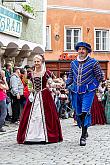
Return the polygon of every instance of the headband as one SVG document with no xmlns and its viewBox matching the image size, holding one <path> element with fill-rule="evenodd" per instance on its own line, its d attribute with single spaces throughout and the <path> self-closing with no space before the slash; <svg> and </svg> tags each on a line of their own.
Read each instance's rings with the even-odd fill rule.
<svg viewBox="0 0 110 165">
<path fill-rule="evenodd" d="M 43 58 L 41 54 L 38 54 L 34 56 L 34 59 L 37 58 L 41 60 L 43 59 Z"/>
</svg>

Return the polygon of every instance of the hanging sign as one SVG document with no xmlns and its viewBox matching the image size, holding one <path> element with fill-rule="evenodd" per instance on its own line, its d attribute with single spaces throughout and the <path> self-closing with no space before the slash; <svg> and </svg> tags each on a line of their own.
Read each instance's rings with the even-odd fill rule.
<svg viewBox="0 0 110 165">
<path fill-rule="evenodd" d="M 1 33 L 5 33 L 13 36 L 19 37 L 21 36 L 22 28 L 22 16 L 9 9 L 4 7 L 0 5 L 0 31 Z"/>
</svg>

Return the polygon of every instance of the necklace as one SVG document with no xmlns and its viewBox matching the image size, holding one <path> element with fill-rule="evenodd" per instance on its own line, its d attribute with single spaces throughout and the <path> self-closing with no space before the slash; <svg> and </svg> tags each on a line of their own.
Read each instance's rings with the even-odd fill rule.
<svg viewBox="0 0 110 165">
<path fill-rule="evenodd" d="M 34 77 L 41 77 L 42 73 L 41 71 L 37 72 L 37 71 L 32 72 L 34 73 Z"/>
</svg>

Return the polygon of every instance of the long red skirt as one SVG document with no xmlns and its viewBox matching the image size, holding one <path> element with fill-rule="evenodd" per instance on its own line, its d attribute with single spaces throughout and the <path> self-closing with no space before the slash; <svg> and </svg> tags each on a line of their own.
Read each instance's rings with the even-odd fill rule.
<svg viewBox="0 0 110 165">
<path fill-rule="evenodd" d="M 57 112 L 55 104 L 50 92 L 48 89 L 46 89 L 42 91 L 42 96 L 44 111 L 46 127 L 47 130 L 48 142 L 52 143 L 55 142 L 59 142 L 63 140 L 62 135 L 61 127 L 59 118 Z M 31 107 L 32 103 L 28 102 L 30 101 L 28 99 L 27 102 L 25 106 L 21 116 L 20 123 L 17 136 L 17 141 L 20 145 L 21 144 L 25 142 L 26 131 L 28 123 Z"/>
<path fill-rule="evenodd" d="M 103 125 L 104 124 L 106 123 L 105 115 L 104 112 L 104 108 L 101 102 L 100 100 L 99 102 L 97 95 L 95 95 L 94 98 L 93 103 L 91 109 L 92 121 L 92 125 L 99 124 Z"/>
</svg>

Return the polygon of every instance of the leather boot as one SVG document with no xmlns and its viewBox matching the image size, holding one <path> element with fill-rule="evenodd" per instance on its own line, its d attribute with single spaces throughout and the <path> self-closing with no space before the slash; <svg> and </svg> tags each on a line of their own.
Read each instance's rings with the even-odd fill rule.
<svg viewBox="0 0 110 165">
<path fill-rule="evenodd" d="M 88 138 L 89 134 L 88 136 L 88 132 L 86 132 L 86 138 Z"/>
<path fill-rule="evenodd" d="M 6 132 L 6 130 L 4 130 L 1 126 L 0 131 L 1 132 Z"/>
<path fill-rule="evenodd" d="M 85 146 L 86 144 L 86 139 L 82 137 L 80 139 L 80 146 Z"/>
<path fill-rule="evenodd" d="M 85 139 L 86 138 L 88 137 L 87 126 L 82 126 L 82 135 Z"/>
<path fill-rule="evenodd" d="M 86 144 L 87 131 L 87 127 L 83 126 L 82 127 L 82 134 L 80 140 L 80 146 L 85 146 Z"/>
</svg>

